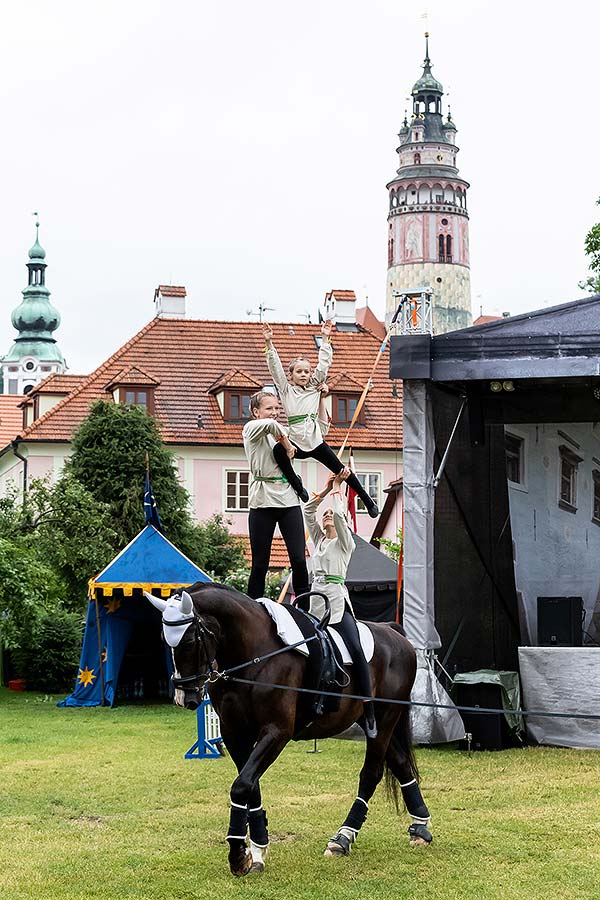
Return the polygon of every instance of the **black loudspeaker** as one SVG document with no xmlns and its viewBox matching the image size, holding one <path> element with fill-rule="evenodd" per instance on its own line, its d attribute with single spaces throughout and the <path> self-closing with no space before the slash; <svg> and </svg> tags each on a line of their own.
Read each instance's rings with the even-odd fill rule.
<svg viewBox="0 0 600 900">
<path fill-rule="evenodd" d="M 583 601 L 581 597 L 562 597 L 537 597 L 537 605 L 538 627 L 538 646 L 582 646 Z"/>
<path fill-rule="evenodd" d="M 500 750 L 513 746 L 513 742 L 508 724 L 503 713 L 495 714 L 476 713 L 459 710 L 467 733 L 471 734 L 471 748 L 475 750 Z M 472 684 L 458 683 L 454 685 L 456 706 L 479 707 L 497 709 L 502 709 L 502 698 L 500 685 L 483 683 Z"/>
</svg>

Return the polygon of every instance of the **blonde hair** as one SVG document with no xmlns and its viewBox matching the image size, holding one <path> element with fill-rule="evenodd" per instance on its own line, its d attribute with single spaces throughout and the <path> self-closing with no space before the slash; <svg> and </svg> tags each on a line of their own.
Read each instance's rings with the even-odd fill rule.
<svg viewBox="0 0 600 900">
<path fill-rule="evenodd" d="M 273 392 L 264 390 L 259 390 L 250 397 L 250 409 L 252 410 L 256 409 L 256 410 L 260 409 L 261 402 L 265 398 L 273 398 L 278 401 L 277 396 Z"/>
<path fill-rule="evenodd" d="M 290 362 L 288 366 L 288 370 L 291 375 L 295 367 L 299 362 L 307 362 L 311 366 L 310 362 L 306 357 L 302 356 L 294 357 Z"/>
</svg>

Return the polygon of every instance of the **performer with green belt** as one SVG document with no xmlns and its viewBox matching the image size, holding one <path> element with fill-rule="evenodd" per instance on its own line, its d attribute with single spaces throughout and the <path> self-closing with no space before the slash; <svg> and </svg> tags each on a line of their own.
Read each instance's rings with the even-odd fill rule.
<svg viewBox="0 0 600 900">
<path fill-rule="evenodd" d="M 364 655 L 354 614 L 345 582 L 348 566 L 355 547 L 352 533 L 347 523 L 342 500 L 341 485 L 351 474 L 347 467 L 338 473 L 330 476 L 324 489 L 304 507 L 305 522 L 314 545 L 314 551 L 311 558 L 311 566 L 313 573 L 312 590 L 321 592 L 328 598 L 331 609 L 330 623 L 342 636 L 354 663 L 360 692 L 363 696 L 372 697 L 372 688 L 369 667 Z M 377 737 L 373 700 L 369 700 L 364 703 L 367 737 Z M 325 612 L 325 602 L 320 596 L 311 596 L 309 612 L 321 619 Z M 321 502 L 330 493 L 333 504 L 323 512 L 321 526 L 317 520 L 317 511 Z"/>
<path fill-rule="evenodd" d="M 292 571 L 293 585 L 296 595 L 308 591 L 309 585 L 305 554 L 305 531 L 299 499 L 289 482 L 282 474 L 273 455 L 273 447 L 278 443 L 282 445 L 290 459 L 294 456 L 294 449 L 287 436 L 287 431 L 277 420 L 280 410 L 279 399 L 271 392 L 259 391 L 250 398 L 251 418 L 243 428 L 242 436 L 251 474 L 249 484 L 249 532 L 252 560 L 248 589 L 249 596 L 255 599 L 264 596 L 266 576 L 269 565 L 272 542 L 275 528 L 278 524 L 287 549 Z"/>
</svg>

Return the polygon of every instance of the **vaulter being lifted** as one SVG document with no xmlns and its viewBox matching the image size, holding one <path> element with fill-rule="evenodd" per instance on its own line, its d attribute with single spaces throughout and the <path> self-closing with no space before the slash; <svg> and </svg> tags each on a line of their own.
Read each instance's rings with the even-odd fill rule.
<svg viewBox="0 0 600 900">
<path fill-rule="evenodd" d="M 288 366 L 289 378 L 286 374 L 273 343 L 273 330 L 267 322 L 262 325 L 266 346 L 266 361 L 288 420 L 289 440 L 295 448 L 295 459 L 315 458 L 336 475 L 345 468 L 333 450 L 324 442 L 318 415 L 321 393 L 333 355 L 333 350 L 330 340 L 333 324 L 329 319 L 320 327 L 323 338 L 319 351 L 317 366 L 313 371 L 307 357 L 299 356 L 292 359 Z M 374 518 L 380 514 L 377 505 L 365 490 L 353 472 L 347 479 L 347 483 L 362 500 L 370 516 Z M 281 451 L 276 451 L 276 459 L 284 474 L 288 477 L 289 458 Z M 302 500 L 309 499 L 297 491 Z"/>
</svg>

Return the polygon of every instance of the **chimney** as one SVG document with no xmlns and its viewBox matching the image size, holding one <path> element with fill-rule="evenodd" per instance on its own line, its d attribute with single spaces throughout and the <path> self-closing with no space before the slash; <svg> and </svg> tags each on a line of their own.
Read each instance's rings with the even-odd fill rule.
<svg viewBox="0 0 600 900">
<path fill-rule="evenodd" d="M 156 316 L 163 318 L 185 318 L 186 312 L 186 289 L 184 286 L 160 285 L 156 288 L 154 296 L 155 312 Z"/>
<path fill-rule="evenodd" d="M 324 310 L 325 319 L 332 319 L 338 325 L 356 325 L 356 296 L 354 290 L 332 290 L 325 295 Z"/>
</svg>

